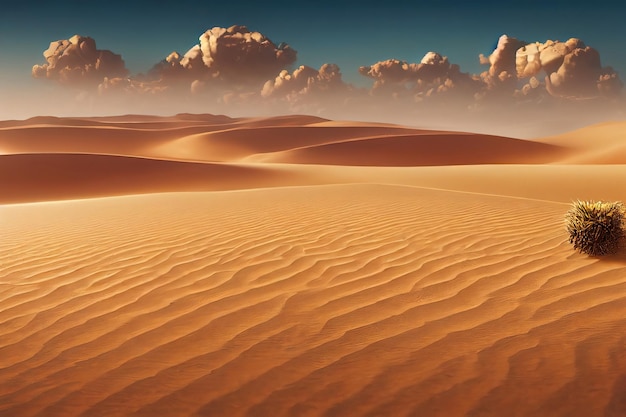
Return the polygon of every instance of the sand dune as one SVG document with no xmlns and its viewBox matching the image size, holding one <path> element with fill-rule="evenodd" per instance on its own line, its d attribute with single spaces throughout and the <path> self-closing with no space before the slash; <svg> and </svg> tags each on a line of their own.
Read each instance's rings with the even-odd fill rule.
<svg viewBox="0 0 626 417">
<path fill-rule="evenodd" d="M 106 196 L 184 191 L 226 190 L 290 185 L 298 182 L 296 175 L 286 176 L 284 171 L 269 167 L 229 164 L 193 163 L 110 155 L 86 154 L 21 154 L 0 156 L 0 177 L 8 179 L 0 184 L 0 202 L 5 203 L 14 203 L 100 197 Z"/>
<path fill-rule="evenodd" d="M 312 117 L 236 119 L 206 115 L 180 115 L 167 118 L 130 116 L 83 119 L 43 118 L 0 126 L 0 410 L 0 417 L 55 416 L 379 416 L 478 417 L 495 416 L 622 417 L 626 415 L 626 252 L 600 259 L 577 254 L 568 243 L 562 219 L 572 199 L 594 198 L 626 201 L 626 190 L 618 181 L 626 176 L 626 164 L 621 162 L 620 124 L 594 126 L 565 135 L 529 141 L 457 132 L 437 132 L 383 124 L 327 121 Z M 593 145 L 583 139 L 594 134 L 599 137 Z"/>
<path fill-rule="evenodd" d="M 254 127 L 258 128 L 262 127 L 285 126 L 305 126 L 329 121 L 328 120 L 320 117 L 305 115 L 286 115 L 284 116 L 265 117 L 253 118 L 242 118 L 237 121 L 249 127 Z"/>
<path fill-rule="evenodd" d="M 558 146 L 515 139 L 493 136 L 456 133 L 441 134 L 437 133 L 426 134 L 394 136 L 386 135 L 355 140 L 337 141 L 321 145 L 301 147 L 271 155 L 262 159 L 262 161 L 330 165 L 389 166 L 426 166 L 533 163 L 547 163 L 553 161 L 566 151 Z"/>
<path fill-rule="evenodd" d="M 125 127 L 152 127 L 156 129 L 166 127 L 169 125 L 183 125 L 188 126 L 194 123 L 206 125 L 231 123 L 238 120 L 222 115 L 200 114 L 179 114 L 174 116 L 134 115 L 108 116 L 91 117 L 87 118 L 83 117 L 79 118 L 46 116 L 40 116 L 34 117 L 24 120 L 10 120 L 0 121 L 0 128 L 42 125 L 65 126 L 102 126 Z"/>
<path fill-rule="evenodd" d="M 223 125 L 178 125 L 174 127 L 158 126 L 151 124 L 149 129 L 133 126 L 129 127 L 101 126 L 85 126 L 75 127 L 42 125 L 0 129 L 0 154 L 17 153 L 59 153 L 63 152 L 100 153 L 116 154 L 130 156 L 149 156 L 151 148 L 179 138 L 213 129 L 220 130 Z"/>
<path fill-rule="evenodd" d="M 541 143 L 549 144 L 559 146 L 566 146 L 572 149 L 570 155 L 560 162 L 567 163 L 590 164 L 626 164 L 626 122 L 609 122 L 591 126 L 548 138 L 540 140 Z"/>
<path fill-rule="evenodd" d="M 623 140 L 623 132 L 626 125 L 626 121 L 616 121 L 612 122 L 606 122 L 593 125 L 557 135 L 544 138 L 537 139 L 537 141 L 546 143 L 563 144 L 579 149 L 581 148 L 590 149 L 605 146 L 610 146 Z"/>
<path fill-rule="evenodd" d="M 271 153 L 284 152 L 321 145 L 336 144 L 346 141 L 377 137 L 389 139 L 408 132 L 427 135 L 431 138 L 439 132 L 424 132 L 413 129 L 394 127 L 345 126 L 341 127 L 315 126 L 274 126 L 258 128 L 248 127 L 246 123 L 245 127 L 240 127 L 182 137 L 177 140 L 168 142 L 152 151 L 153 155 L 168 158 L 214 161 L 259 160 L 273 161 Z M 538 145 L 547 148 L 552 145 Z M 395 150 L 396 155 L 400 149 Z"/>
</svg>

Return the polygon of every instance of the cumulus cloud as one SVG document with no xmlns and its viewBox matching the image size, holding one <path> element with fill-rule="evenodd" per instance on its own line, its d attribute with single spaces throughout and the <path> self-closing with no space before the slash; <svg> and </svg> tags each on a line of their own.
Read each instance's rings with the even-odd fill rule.
<svg viewBox="0 0 626 417">
<path fill-rule="evenodd" d="M 513 94 L 517 85 L 516 66 L 516 52 L 527 43 L 504 34 L 499 39 L 496 47 L 492 53 L 487 57 L 481 54 L 479 56 L 480 63 L 484 65 L 489 65 L 489 69 L 479 75 L 484 83 L 487 92 L 480 96 L 484 98 L 486 93 L 488 97 L 501 97 Z"/>
<path fill-rule="evenodd" d="M 517 51 L 525 45 L 526 43 L 517 39 L 504 34 L 499 39 L 496 47 L 489 57 L 485 57 L 482 53 L 479 57 L 481 63 L 490 65 L 488 72 L 491 77 L 499 77 L 502 72 L 506 72 L 511 74 L 515 74 L 515 59 Z"/>
<path fill-rule="evenodd" d="M 544 42 L 529 43 L 502 35 L 495 50 L 488 58 L 483 55 L 479 55 L 480 63 L 490 65 L 490 69 L 480 75 L 490 90 L 496 90 L 505 94 L 515 90 L 525 96 L 532 94 L 538 95 L 538 88 L 542 87 L 549 94 L 554 97 L 574 99 L 596 98 L 600 96 L 616 96 L 623 86 L 617 75 L 610 67 L 602 68 L 598 51 L 586 45 L 580 39 L 572 38 L 564 42 L 548 40 Z M 543 84 L 537 79 L 541 77 L 545 80 Z M 522 84 L 521 89 L 516 89 Z"/>
<path fill-rule="evenodd" d="M 202 79 L 209 73 L 202 60 L 202 55 L 199 45 L 194 46 L 186 54 L 181 56 L 178 52 L 172 52 L 163 60 L 152 67 L 145 77 L 138 77 L 146 80 L 155 81 L 163 81 L 163 83 L 189 82 L 198 79 Z"/>
<path fill-rule="evenodd" d="M 250 85 L 262 83 L 280 71 L 287 68 L 296 61 L 297 52 L 288 45 L 284 43 L 277 45 L 264 35 L 259 32 L 250 31 L 246 26 L 235 25 L 228 28 L 216 27 L 208 30 L 199 37 L 200 43 L 191 48 L 182 56 L 175 52 L 171 54 L 164 60 L 153 67 L 147 75 L 152 79 L 157 79 L 169 82 L 182 80 L 190 84 L 195 81 L 202 82 L 212 81 L 240 85 Z"/>
<path fill-rule="evenodd" d="M 563 62 L 566 55 L 578 48 L 585 48 L 584 42 L 574 38 L 572 38 L 565 42 L 562 42 L 549 40 L 544 43 L 536 42 L 527 44 L 516 51 L 515 58 L 515 64 L 518 77 L 523 78 L 534 76 L 543 70 L 547 73 L 551 73 L 556 72 Z"/>
<path fill-rule="evenodd" d="M 553 96 L 592 97 L 597 96 L 599 92 L 596 84 L 600 76 L 599 71 L 601 70 L 600 61 L 600 57 L 597 51 L 589 47 L 577 48 L 564 56 L 562 63 L 555 72 L 549 73 L 546 79 L 546 88 Z"/>
<path fill-rule="evenodd" d="M 51 42 L 49 47 L 43 54 L 48 63 L 41 65 L 33 65 L 32 74 L 35 78 L 53 79 L 67 85 L 78 84 L 100 83 L 105 77 L 125 77 L 128 73 L 121 56 L 110 51 L 97 49 L 95 39 L 76 35 L 69 39 Z"/>
<path fill-rule="evenodd" d="M 372 95 L 379 96 L 391 95 L 396 98 L 411 97 L 417 101 L 445 94 L 457 94 L 473 96 L 479 86 L 478 80 L 468 74 L 461 72 L 459 65 L 449 63 L 448 58 L 435 52 L 427 52 L 419 63 L 409 63 L 395 59 L 381 61 L 369 66 L 363 66 L 358 69 L 360 73 L 375 80 L 371 91 Z"/>
<path fill-rule="evenodd" d="M 410 64 L 405 61 L 401 61 L 396 59 L 389 59 L 384 61 L 380 61 L 370 66 L 361 66 L 359 69 L 360 74 L 371 78 L 375 80 L 374 89 L 381 88 L 388 84 L 398 84 L 410 81 L 416 78 L 417 68 L 417 64 Z"/>
<path fill-rule="evenodd" d="M 544 43 L 538 42 L 529 44 L 518 50 L 516 54 L 516 67 L 518 77 L 523 78 L 537 75 L 541 72 L 545 73 L 545 82 L 547 91 L 552 95 L 557 97 L 580 98 L 593 98 L 599 96 L 617 96 L 623 85 L 611 67 L 602 68 L 599 52 L 593 48 L 586 46 L 582 40 L 575 38 L 571 38 L 565 42 L 548 40 Z"/>
<path fill-rule="evenodd" d="M 448 76 L 452 72 L 458 70 L 458 66 L 451 66 L 447 58 L 435 52 L 428 52 L 422 59 L 419 64 L 415 63 L 409 63 L 395 59 L 390 59 L 385 61 L 381 61 L 369 66 L 363 66 L 359 68 L 359 72 L 363 75 L 374 79 L 375 83 L 374 88 L 387 84 L 412 82 L 420 80 L 426 83 L 432 82 L 436 79 Z"/>
<path fill-rule="evenodd" d="M 264 85 L 261 94 L 264 97 L 288 96 L 295 93 L 301 95 L 312 94 L 322 92 L 336 92 L 344 90 L 349 87 L 343 82 L 341 73 L 339 67 L 335 64 L 323 64 L 318 71 L 311 67 L 303 65 L 298 68 L 291 73 L 286 70 L 281 71 L 274 80 L 268 80 Z"/>
<path fill-rule="evenodd" d="M 166 91 L 167 87 L 155 82 L 143 81 L 122 77 L 117 77 L 111 78 L 105 77 L 98 86 L 98 93 L 102 95 L 114 93 L 135 94 L 158 94 Z"/>
<path fill-rule="evenodd" d="M 302 65 L 291 73 L 286 70 L 281 71 L 274 79 L 266 81 L 261 91 L 261 97 L 273 105 L 285 104 L 288 111 L 307 111 L 321 114 L 330 107 L 341 106 L 345 99 L 358 94 L 355 87 L 343 81 L 340 69 L 336 64 L 325 63 L 317 70 L 306 65 Z"/>
<path fill-rule="evenodd" d="M 594 49 L 590 47 L 578 47 L 565 55 L 562 63 L 556 71 L 548 74 L 546 77 L 546 87 L 549 93 L 554 96 L 576 98 L 595 98 L 601 95 L 608 96 L 613 96 L 617 94 L 622 86 L 615 72 L 610 68 L 602 68 L 599 53 Z"/>
<path fill-rule="evenodd" d="M 623 84 L 618 75 L 611 67 L 603 68 L 602 74 L 597 79 L 596 83 L 598 90 L 602 96 L 610 98 L 614 98 L 618 97 L 623 87 Z"/>
</svg>

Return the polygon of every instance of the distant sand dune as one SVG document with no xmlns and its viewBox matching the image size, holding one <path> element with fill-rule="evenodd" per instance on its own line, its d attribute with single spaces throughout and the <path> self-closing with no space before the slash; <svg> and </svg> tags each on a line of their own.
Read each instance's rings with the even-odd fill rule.
<svg viewBox="0 0 626 417">
<path fill-rule="evenodd" d="M 619 185 L 626 176 L 620 123 L 598 125 L 557 137 L 523 140 L 457 132 L 439 132 L 382 124 L 326 120 L 307 116 L 232 119 L 222 116 L 184 114 L 170 117 L 134 116 L 70 119 L 44 118 L 0 123 L 0 417 L 107 416 L 237 416 L 626 417 L 626 251 L 600 259 L 576 253 L 568 242 L 562 219 L 572 199 L 626 200 L 626 188 Z"/>
<path fill-rule="evenodd" d="M 151 148 L 168 141 L 172 141 L 184 136 L 223 128 L 223 125 L 211 126 L 177 126 L 168 128 L 151 125 L 149 129 L 136 127 L 87 126 L 73 127 L 44 125 L 46 126 L 29 126 L 0 129 L 0 153 L 63 153 L 101 153 L 120 154 L 128 156 L 149 156 Z"/>
<path fill-rule="evenodd" d="M 34 117 L 24 120 L 12 120 L 0 121 L 0 128 L 43 125 L 62 126 L 100 126 L 119 127 L 152 128 L 157 129 L 165 127 L 180 126 L 188 126 L 194 123 L 206 125 L 221 124 L 227 124 L 235 122 L 240 119 L 235 119 L 222 115 L 200 114 L 177 114 L 179 115 L 169 117 L 146 115 L 135 115 L 107 116 L 84 118 L 78 118 L 43 116 Z"/>
<path fill-rule="evenodd" d="M 223 116 L 199 115 L 180 115 L 168 118 L 130 116 L 86 119 L 35 118 L 35 124 L 0 128 L 0 174 L 8 180 L 0 184 L 0 202 L 7 203 L 159 192 L 237 189 L 293 185 L 335 184 L 349 182 L 403 184 L 562 201 L 585 198 L 584 194 L 615 195 L 612 177 L 621 175 L 623 166 L 614 164 L 611 172 L 604 167 L 583 174 L 569 165 L 553 166 L 564 161 L 585 158 L 589 151 L 578 143 L 561 138 L 533 141 L 457 132 L 443 132 L 405 128 L 400 126 L 370 123 L 333 122 L 311 117 L 288 116 L 264 119 L 230 119 Z M 609 154 L 622 143 L 615 134 L 594 152 Z M 260 176 L 235 174 L 239 172 L 264 172 Z M 385 171 L 368 167 L 389 167 Z M 524 179 L 517 173 L 509 173 L 524 171 Z M 506 165 L 494 169 L 489 165 Z M 200 163 L 222 163 L 212 166 Z M 280 175 L 267 175 L 271 171 Z"/>
<path fill-rule="evenodd" d="M 291 126 L 253 128 L 247 127 L 240 127 L 182 137 L 175 141 L 168 142 L 156 149 L 153 154 L 164 158 L 171 157 L 184 159 L 214 161 L 234 161 L 244 159 L 255 159 L 250 157 L 260 155 L 263 159 L 265 154 L 321 145 L 339 143 L 349 140 L 359 139 L 376 135 L 387 138 L 391 138 L 409 132 L 423 132 L 413 129 L 407 129 L 396 127 L 381 127 L 353 126 L 349 127 Z M 547 147 L 551 145 L 540 145 Z"/>
<path fill-rule="evenodd" d="M 305 115 L 286 115 L 284 116 L 265 117 L 253 118 L 244 118 L 236 120 L 236 123 L 244 125 L 248 127 L 254 127 L 258 128 L 262 127 L 285 126 L 304 126 L 327 122 L 328 120 L 320 117 Z"/>
<path fill-rule="evenodd" d="M 455 165 L 497 164 L 523 164 L 548 163 L 553 161 L 560 155 L 564 154 L 565 150 L 553 145 L 543 144 L 523 140 L 492 136 L 456 133 L 441 134 L 431 133 L 429 134 L 369 137 L 358 140 L 345 140 L 314 146 L 305 146 L 262 159 L 265 161 L 291 163 L 334 165 L 383 166 L 432 166 Z"/>
<path fill-rule="evenodd" d="M 68 126 L 61 123 L 0 128 L 0 153 L 99 153 L 203 161 L 230 161 L 257 156 L 263 161 L 344 165 L 397 166 L 446 165 L 466 165 L 492 163 L 547 163 L 563 158 L 566 152 L 562 146 L 501 137 L 453 132 L 442 132 L 404 128 L 397 126 L 384 126 L 357 124 L 351 126 L 314 123 L 306 126 L 306 118 L 301 126 L 291 123 L 276 125 L 280 120 L 274 123 L 249 120 L 209 125 L 183 122 L 174 126 L 168 121 L 137 125 L 130 123 L 118 125 L 84 125 L 85 121 L 79 126 Z"/>
</svg>

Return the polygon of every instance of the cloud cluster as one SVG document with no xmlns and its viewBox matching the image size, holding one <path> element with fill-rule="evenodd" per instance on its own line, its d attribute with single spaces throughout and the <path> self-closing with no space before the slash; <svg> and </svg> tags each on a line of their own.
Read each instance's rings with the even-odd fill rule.
<svg viewBox="0 0 626 417">
<path fill-rule="evenodd" d="M 95 39 L 76 35 L 69 39 L 51 42 L 49 47 L 43 54 L 48 63 L 41 65 L 34 65 L 32 69 L 32 75 L 36 78 L 52 79 L 68 85 L 83 84 L 97 84 L 105 77 L 125 77 L 128 73 L 121 56 L 110 51 L 97 49 Z"/>
<path fill-rule="evenodd" d="M 340 68 L 334 64 L 324 64 L 318 70 L 303 64 L 292 70 L 298 53 L 284 42 L 277 45 L 261 33 L 252 31 L 244 26 L 233 26 L 228 28 L 215 27 L 201 34 L 198 43 L 183 54 L 173 52 L 146 73 L 129 76 L 121 56 L 108 51 L 97 50 L 93 39 L 76 35 L 70 39 L 52 42 L 44 54 L 47 64 L 33 66 L 33 77 L 56 80 L 65 85 L 79 85 L 91 90 L 95 100 L 106 100 L 120 106 L 132 104 L 134 109 L 148 103 L 152 105 L 185 107 L 185 111 L 232 112 L 247 108 L 252 112 L 263 114 L 293 112 L 313 113 L 328 117 L 359 117 L 363 114 L 421 117 L 449 119 L 450 113 L 471 112 L 469 118 L 475 117 L 476 111 L 491 115 L 495 110 L 508 108 L 538 111 L 555 103 L 591 101 L 618 97 L 623 86 L 618 74 L 609 67 L 602 67 L 598 51 L 573 38 L 566 41 L 526 42 L 503 34 L 491 54 L 479 56 L 479 62 L 489 67 L 481 74 L 469 74 L 437 52 L 429 52 L 417 63 L 391 59 L 360 67 L 358 72 L 372 81 L 370 88 L 357 88 L 343 80 Z"/>
</svg>

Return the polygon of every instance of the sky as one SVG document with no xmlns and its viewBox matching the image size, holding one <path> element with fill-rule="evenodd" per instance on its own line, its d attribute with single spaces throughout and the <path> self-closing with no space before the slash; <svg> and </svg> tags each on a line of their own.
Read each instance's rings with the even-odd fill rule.
<svg viewBox="0 0 626 417">
<path fill-rule="evenodd" d="M 320 0 L 313 2 L 278 1 L 200 1 L 178 0 L 174 2 L 130 1 L 111 0 L 107 2 L 61 1 L 56 2 L 24 1 L 3 2 L 0 19 L 0 119 L 24 118 L 43 114 L 70 115 L 88 111 L 101 112 L 102 108 L 73 103 L 80 93 L 60 87 L 56 81 L 32 77 L 32 65 L 45 65 L 43 54 L 52 41 L 69 39 L 76 34 L 95 39 L 97 50 L 109 50 L 121 56 L 130 78 L 147 71 L 174 51 L 184 54 L 199 42 L 199 36 L 213 27 L 247 26 L 249 30 L 260 32 L 275 44 L 284 42 L 297 51 L 297 59 L 285 67 L 290 72 L 302 64 L 317 69 L 326 63 L 338 64 L 344 82 L 358 88 L 371 89 L 376 79 L 359 74 L 359 67 L 390 59 L 418 63 L 428 51 L 437 52 L 459 67 L 461 72 L 478 75 L 490 67 L 479 63 L 479 54 L 490 55 L 503 34 L 528 42 L 565 41 L 575 36 L 599 52 L 602 66 L 611 66 L 622 80 L 626 77 L 625 26 L 626 5 L 595 1 L 575 2 L 562 0 L 542 1 L 528 0 L 519 2 L 439 0 L 403 2 L 334 1 Z M 159 111 L 177 113 L 175 105 Z M 194 111 L 194 106 L 181 106 L 181 111 Z M 201 106 L 195 111 L 201 113 L 207 110 Z M 122 105 L 118 112 L 128 112 Z M 105 112 L 116 112 L 109 107 Z"/>
</svg>

